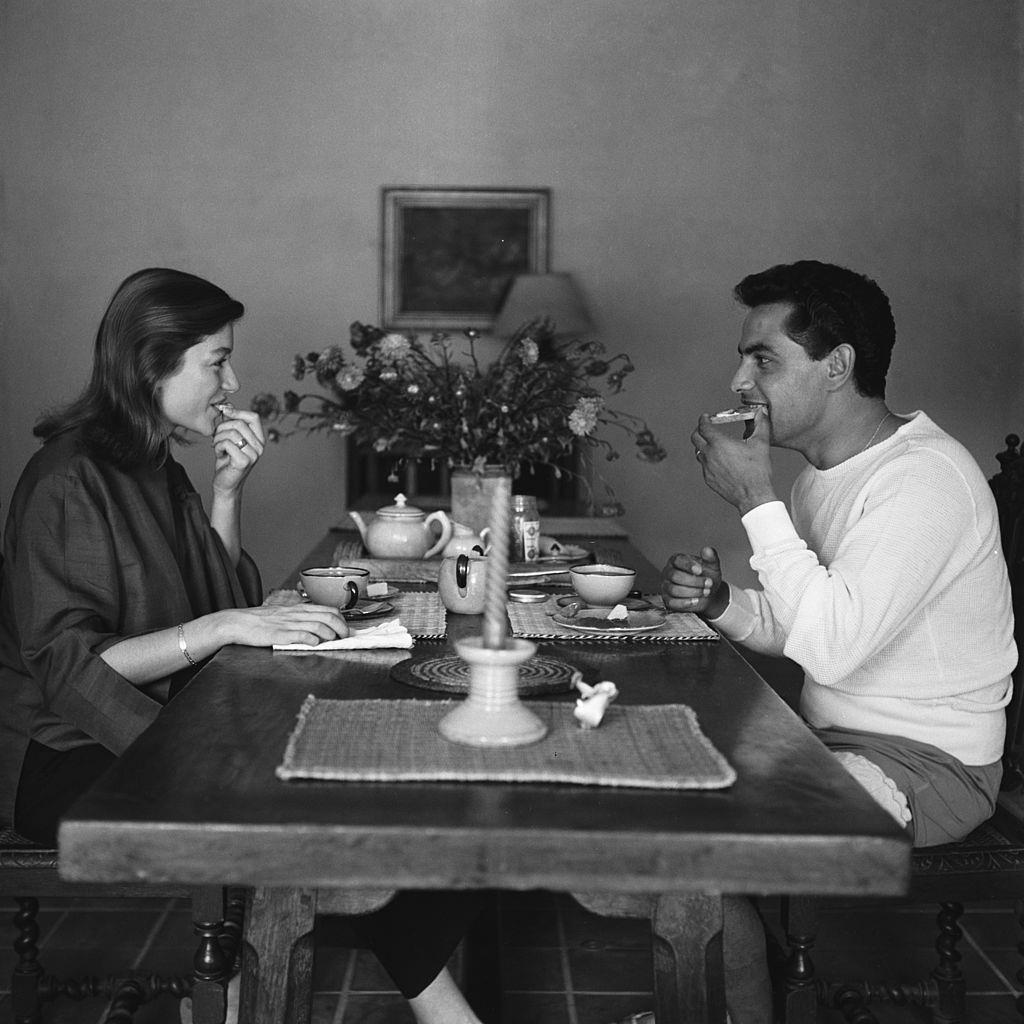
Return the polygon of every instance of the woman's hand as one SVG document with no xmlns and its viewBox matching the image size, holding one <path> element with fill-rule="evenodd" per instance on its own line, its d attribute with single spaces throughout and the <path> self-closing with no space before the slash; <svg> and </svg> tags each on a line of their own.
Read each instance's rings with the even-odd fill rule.
<svg viewBox="0 0 1024 1024">
<path fill-rule="evenodd" d="M 337 608 L 315 604 L 304 603 L 287 606 L 279 605 L 265 605 L 251 608 L 231 609 L 216 613 L 210 618 L 221 618 L 216 628 L 222 638 L 219 646 L 230 643 L 252 646 L 266 646 L 295 643 L 313 645 L 350 635 L 350 628 Z"/>
<path fill-rule="evenodd" d="M 214 654 L 226 644 L 267 647 L 276 644 L 298 643 L 313 646 L 325 641 L 347 637 L 350 633 L 349 627 L 337 608 L 311 604 L 287 606 L 265 606 L 217 611 L 166 629 L 125 639 L 103 651 L 99 657 L 135 685 L 146 684 L 181 669 L 185 663 L 194 664 Z"/>
<path fill-rule="evenodd" d="M 725 610 L 729 600 L 729 585 L 722 579 L 720 562 L 716 550 L 706 545 L 699 555 L 680 553 L 671 556 L 662 573 L 662 595 L 666 608 L 671 611 L 693 612 L 709 618 L 716 618 Z"/>
<path fill-rule="evenodd" d="M 251 470 L 263 453 L 266 441 L 262 423 L 258 414 L 248 410 L 238 410 L 228 403 L 219 406 L 223 417 L 214 432 L 212 443 L 216 458 L 213 485 L 215 492 L 232 493 L 238 490 Z"/>
</svg>

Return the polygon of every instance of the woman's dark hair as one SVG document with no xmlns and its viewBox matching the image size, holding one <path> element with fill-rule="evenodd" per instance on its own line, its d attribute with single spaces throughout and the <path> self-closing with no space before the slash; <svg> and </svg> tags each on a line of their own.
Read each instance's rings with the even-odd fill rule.
<svg viewBox="0 0 1024 1024">
<path fill-rule="evenodd" d="M 800 261 L 792 264 L 778 265 L 743 279 L 734 289 L 735 298 L 749 308 L 770 303 L 790 303 L 792 309 L 785 323 L 786 335 L 805 348 L 811 359 L 820 360 L 842 343 L 850 344 L 855 353 L 853 380 L 858 392 L 867 397 L 884 397 L 886 380 L 895 339 L 895 325 L 889 301 L 882 289 L 870 278 L 840 266 L 814 261 Z"/>
<path fill-rule="evenodd" d="M 82 428 L 84 441 L 91 452 L 120 465 L 158 464 L 166 454 L 167 425 L 161 414 L 157 398 L 157 386 L 180 367 L 185 352 L 204 337 L 215 333 L 244 315 L 244 306 L 205 279 L 173 269 L 151 268 L 133 273 L 119 286 L 105 312 L 96 336 L 91 379 L 81 395 L 67 406 L 42 417 L 33 432 L 45 441 L 78 426 Z"/>
</svg>

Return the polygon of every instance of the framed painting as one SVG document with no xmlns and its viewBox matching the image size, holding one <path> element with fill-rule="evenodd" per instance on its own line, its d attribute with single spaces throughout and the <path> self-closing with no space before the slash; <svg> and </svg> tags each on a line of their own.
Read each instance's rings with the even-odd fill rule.
<svg viewBox="0 0 1024 1024">
<path fill-rule="evenodd" d="M 550 189 L 384 187 L 382 191 L 382 240 L 381 325 L 387 328 L 436 330 L 465 329 L 490 330 L 513 278 L 522 273 L 547 273 Z"/>
</svg>

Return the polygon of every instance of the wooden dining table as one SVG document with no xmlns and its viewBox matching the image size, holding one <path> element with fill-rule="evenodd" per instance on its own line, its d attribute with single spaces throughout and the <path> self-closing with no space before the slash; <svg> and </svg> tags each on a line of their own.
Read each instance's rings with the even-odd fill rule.
<svg viewBox="0 0 1024 1024">
<path fill-rule="evenodd" d="M 646 917 L 651 921 L 656 1012 L 658 1023 L 725 1021 L 721 949 L 722 894 L 902 894 L 909 883 L 910 845 L 905 835 L 839 765 L 794 712 L 725 639 L 680 642 L 564 641 L 541 642 L 539 650 L 579 668 L 588 681 L 615 681 L 621 707 L 683 703 L 694 710 L 701 729 L 736 772 L 735 783 L 721 790 L 681 790 L 512 782 L 395 782 L 283 781 L 275 774 L 305 698 L 407 701 L 451 698 L 398 682 L 390 672 L 395 663 L 481 631 L 479 617 L 448 615 L 447 639 L 406 650 L 375 649 L 301 655 L 233 645 L 220 651 L 64 818 L 59 831 L 60 874 L 71 880 L 168 882 L 249 887 L 240 1019 L 248 1024 L 309 1021 L 312 925 L 316 914 L 367 912 L 403 889 L 551 890 L 571 894 L 587 908 L 603 914 Z M 570 538 L 638 569 L 638 587 L 656 593 L 658 572 L 625 538 Z M 329 532 L 302 564 L 328 564 L 339 536 Z M 577 693 L 542 698 L 572 703 Z"/>
</svg>

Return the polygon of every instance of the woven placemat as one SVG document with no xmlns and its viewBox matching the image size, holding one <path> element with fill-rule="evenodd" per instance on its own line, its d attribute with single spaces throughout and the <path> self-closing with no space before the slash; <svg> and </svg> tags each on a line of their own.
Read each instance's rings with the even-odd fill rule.
<svg viewBox="0 0 1024 1024">
<path fill-rule="evenodd" d="M 508 613 L 514 636 L 529 639 L 570 639 L 574 641 L 589 641 L 622 643 L 673 642 L 704 640 L 719 640 L 719 634 L 696 615 L 689 613 L 665 612 L 666 624 L 650 632 L 610 635 L 580 632 L 556 623 L 552 616 L 562 610 L 557 603 L 557 597 L 550 597 L 545 602 L 532 604 L 508 603 Z M 645 595 L 660 610 L 662 606 L 657 596 Z"/>
<path fill-rule="evenodd" d="M 276 775 L 283 780 L 308 779 L 373 782 L 428 781 L 491 781 L 513 783 L 547 782 L 583 785 L 664 789 L 719 789 L 732 785 L 737 773 L 701 731 L 694 710 L 685 705 L 628 706 L 612 705 L 598 729 L 581 729 L 573 717 L 573 704 L 533 701 L 528 706 L 549 726 L 546 736 L 536 744 L 507 748 L 478 748 L 448 741 L 437 729 L 441 719 L 459 704 L 455 701 L 398 700 L 323 700 L 310 695 L 303 704 Z"/>
<path fill-rule="evenodd" d="M 395 583 L 408 582 L 437 582 L 441 559 L 387 559 L 367 557 L 361 543 L 346 540 L 339 543 L 333 552 L 332 564 L 358 567 L 368 569 L 372 579 Z"/>
<path fill-rule="evenodd" d="M 446 613 L 437 592 L 423 592 L 403 591 L 396 596 L 387 599 L 394 607 L 398 614 L 399 620 L 414 638 L 429 639 L 443 638 L 446 633 Z"/>
</svg>

